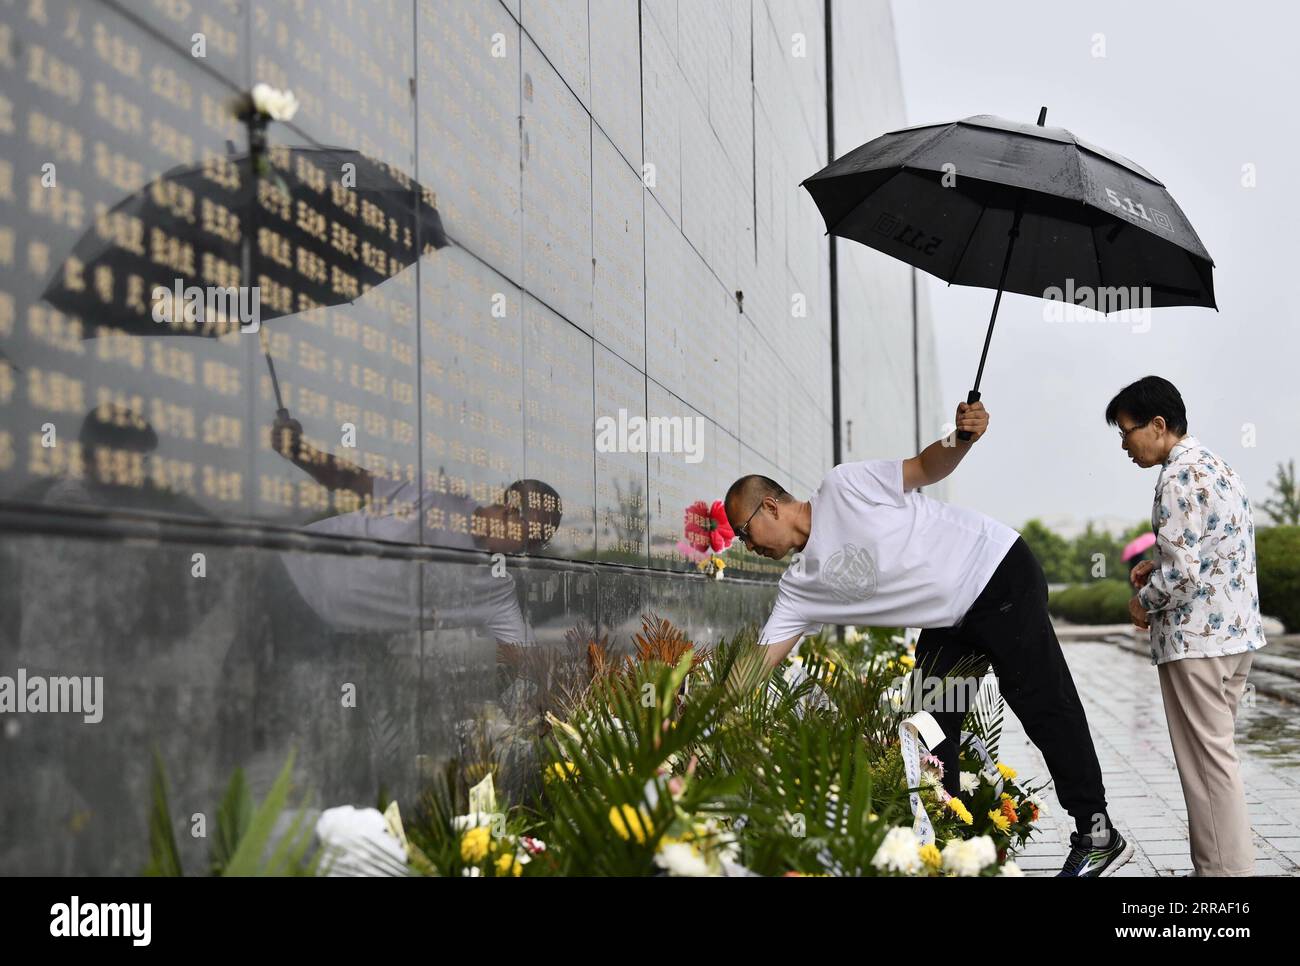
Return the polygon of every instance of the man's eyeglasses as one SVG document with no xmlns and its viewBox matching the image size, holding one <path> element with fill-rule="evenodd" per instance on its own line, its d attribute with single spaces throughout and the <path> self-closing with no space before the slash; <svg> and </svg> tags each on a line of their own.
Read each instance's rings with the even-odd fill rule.
<svg viewBox="0 0 1300 966">
<path fill-rule="evenodd" d="M 744 543 L 750 543 L 752 539 L 748 531 L 749 525 L 758 511 L 763 505 L 763 501 L 761 500 L 744 524 L 734 530 L 737 536 L 741 538 Z"/>
<path fill-rule="evenodd" d="M 1120 429 L 1119 434 L 1122 441 L 1126 442 L 1129 434 L 1149 424 L 1149 420 L 1147 421 L 1136 425 L 1127 429 Z"/>
</svg>

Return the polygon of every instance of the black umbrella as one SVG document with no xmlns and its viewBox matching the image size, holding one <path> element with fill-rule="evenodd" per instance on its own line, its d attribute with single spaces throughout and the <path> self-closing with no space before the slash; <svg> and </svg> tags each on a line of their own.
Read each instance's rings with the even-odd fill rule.
<svg viewBox="0 0 1300 966">
<path fill-rule="evenodd" d="M 1045 298 L 1050 291 L 1095 293 L 1094 306 L 1105 313 L 1126 308 L 1195 305 L 1214 307 L 1212 260 L 1183 212 L 1159 180 L 1130 160 L 1082 141 L 1065 129 L 1045 126 L 1045 106 L 1035 126 L 984 114 L 949 123 L 917 126 L 889 132 L 852 150 L 802 182 L 817 204 L 829 233 L 858 241 L 916 266 L 950 283 L 998 289 L 969 403 L 975 402 L 1003 290 Z M 1137 289 L 1140 306 L 1126 297 Z"/>
<path fill-rule="evenodd" d="M 54 274 L 42 297 L 60 311 L 83 318 L 87 338 L 103 326 L 141 335 L 221 336 L 239 326 L 240 318 L 223 313 L 190 320 L 174 304 L 162 323 L 155 320 L 151 294 L 156 288 L 253 285 L 260 277 L 278 286 L 274 292 L 262 292 L 260 321 L 297 313 L 305 306 L 329 306 L 350 302 L 414 262 L 422 254 L 448 244 L 432 194 L 391 166 L 347 148 L 267 146 L 265 116 L 248 119 L 250 151 L 174 168 L 99 217 Z M 287 417 L 269 351 L 262 341 L 281 416 Z M 212 270 L 226 276 L 214 282 Z M 100 276 L 113 280 L 101 286 Z"/>
</svg>

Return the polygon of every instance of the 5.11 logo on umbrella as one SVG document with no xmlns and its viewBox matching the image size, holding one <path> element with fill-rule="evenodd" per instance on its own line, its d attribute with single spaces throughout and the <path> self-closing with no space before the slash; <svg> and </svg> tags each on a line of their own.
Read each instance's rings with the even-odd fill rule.
<svg viewBox="0 0 1300 966">
<path fill-rule="evenodd" d="M 1173 231 L 1173 226 L 1171 220 L 1164 212 L 1135 202 L 1130 197 L 1122 197 L 1110 188 L 1105 188 L 1106 195 L 1111 204 L 1132 216 L 1143 219 L 1166 231 Z"/>
<path fill-rule="evenodd" d="M 928 255 L 933 255 L 943 241 L 939 236 L 929 234 L 903 221 L 891 213 L 884 212 L 878 218 L 874 226 L 875 231 L 893 240 Z"/>
</svg>

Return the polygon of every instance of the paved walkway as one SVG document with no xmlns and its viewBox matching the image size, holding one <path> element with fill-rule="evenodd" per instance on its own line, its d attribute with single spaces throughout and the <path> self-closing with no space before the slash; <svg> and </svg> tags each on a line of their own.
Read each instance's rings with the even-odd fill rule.
<svg viewBox="0 0 1300 966">
<path fill-rule="evenodd" d="M 1072 642 L 1062 646 L 1084 703 L 1106 783 L 1108 807 L 1113 821 L 1135 845 L 1135 857 L 1115 875 L 1144 876 L 1177 875 L 1191 870 L 1185 807 L 1165 721 L 1156 670 L 1147 659 L 1110 643 Z M 1300 877 L 1300 709 L 1251 690 L 1249 685 L 1242 702 L 1254 704 L 1239 711 L 1236 739 L 1255 836 L 1257 875 Z M 1028 875 L 1055 875 L 1065 858 L 1073 823 L 1049 788 L 1046 794 L 1049 812 L 1040 822 L 1041 830 L 1015 860 Z M 1016 716 L 1007 708 L 999 758 L 1016 768 L 1022 777 L 1049 777 L 1042 757 L 1028 741 Z"/>
</svg>

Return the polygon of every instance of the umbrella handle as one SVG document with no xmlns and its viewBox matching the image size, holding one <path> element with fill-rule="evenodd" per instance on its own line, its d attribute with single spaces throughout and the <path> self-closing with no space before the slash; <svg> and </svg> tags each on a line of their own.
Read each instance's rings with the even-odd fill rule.
<svg viewBox="0 0 1300 966">
<path fill-rule="evenodd" d="M 974 389 L 968 392 L 967 403 L 972 404 L 980 400 L 981 396 L 979 391 Z M 958 431 L 957 438 L 963 441 L 968 441 L 972 439 L 973 434 L 968 431 Z"/>
</svg>

